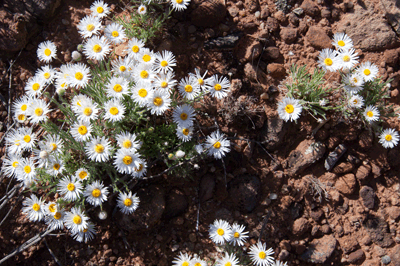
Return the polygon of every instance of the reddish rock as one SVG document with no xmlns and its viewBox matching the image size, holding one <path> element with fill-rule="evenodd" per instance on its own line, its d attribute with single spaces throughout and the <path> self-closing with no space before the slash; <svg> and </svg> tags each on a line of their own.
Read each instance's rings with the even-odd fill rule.
<svg viewBox="0 0 400 266">
<path fill-rule="evenodd" d="M 308 25 L 306 21 L 307 20 L 301 20 L 299 24 L 298 31 L 300 32 L 298 33 L 302 35 L 306 34 L 306 33 L 308 29 Z"/>
<path fill-rule="evenodd" d="M 357 240 L 358 239 L 351 235 L 347 235 L 338 239 L 340 246 L 342 250 L 345 254 L 347 254 L 357 249 L 359 246 L 359 245 Z"/>
<path fill-rule="evenodd" d="M 399 57 L 398 51 L 395 49 L 391 49 L 393 50 L 385 50 L 383 58 L 384 61 L 387 65 L 394 66 L 397 64 Z"/>
<path fill-rule="evenodd" d="M 310 216 L 314 221 L 319 222 L 322 218 L 324 214 L 324 212 L 320 209 L 316 209 L 318 210 L 312 211 L 310 212 Z"/>
<path fill-rule="evenodd" d="M 284 27 L 286 28 L 281 28 L 280 35 L 282 40 L 286 42 L 284 43 L 290 44 L 296 41 L 297 37 L 297 29 L 288 27 Z"/>
<path fill-rule="evenodd" d="M 354 263 L 364 258 L 364 253 L 362 249 L 359 249 L 349 254 L 348 257 L 347 262 L 352 263 Z"/>
<path fill-rule="evenodd" d="M 225 18 L 226 14 L 226 8 L 223 1 L 219 0 L 206 0 L 202 2 L 196 7 L 195 7 L 191 14 L 191 20 L 194 25 L 200 27 L 212 27 L 217 26 Z"/>
<path fill-rule="evenodd" d="M 341 163 L 335 167 L 334 166 L 333 173 L 340 175 L 338 174 L 344 174 L 352 172 L 354 170 L 354 166 L 349 162 L 343 162 Z"/>
<path fill-rule="evenodd" d="M 272 47 L 269 47 L 265 48 L 263 56 L 264 57 L 267 59 L 271 59 L 274 60 L 278 59 L 281 55 L 281 54 L 278 47 L 270 46 Z"/>
<path fill-rule="evenodd" d="M 320 11 L 318 7 L 313 1 L 309 0 L 305 0 L 300 7 L 302 8 L 305 14 L 311 16 L 309 17 L 313 17 L 318 16 Z"/>
<path fill-rule="evenodd" d="M 286 70 L 283 64 L 275 63 L 270 63 L 272 64 L 268 64 L 267 69 L 267 73 L 272 77 L 277 79 L 281 79 L 285 77 L 286 75 Z"/>
<path fill-rule="evenodd" d="M 259 4 L 258 0 L 245 0 L 244 3 L 245 7 L 248 11 L 252 13 L 258 10 L 259 8 Z"/>
<path fill-rule="evenodd" d="M 323 29 L 316 26 L 311 26 L 307 32 L 306 36 L 306 40 L 310 43 L 310 45 L 319 50 L 326 48 L 331 48 L 332 44 L 331 45 L 332 40 L 331 39 L 326 33 Z"/>
<path fill-rule="evenodd" d="M 255 66 L 254 66 L 250 63 L 246 63 L 245 67 L 244 68 L 244 73 L 246 77 L 250 80 L 255 81 L 257 78 L 257 74 Z"/>
<path fill-rule="evenodd" d="M 346 195 L 350 195 L 355 191 L 356 185 L 356 180 L 354 174 L 352 174 L 350 173 L 343 176 L 338 179 L 335 184 L 336 189 L 341 192 L 341 193 Z"/>
<path fill-rule="evenodd" d="M 363 186 L 360 190 L 359 194 L 363 204 L 366 208 L 373 209 L 374 205 L 375 192 L 374 191 L 371 187 L 367 186 Z"/>
<path fill-rule="evenodd" d="M 365 180 L 371 172 L 371 166 L 367 164 L 368 165 L 361 165 L 357 170 L 356 174 L 356 178 L 361 181 Z"/>
<path fill-rule="evenodd" d="M 309 261 L 313 263 L 324 263 L 330 258 L 336 247 L 337 241 L 332 235 L 326 235 L 321 238 L 317 239 L 313 239 L 309 244 L 309 247 L 307 251 L 301 255 L 301 258 L 305 260 Z"/>
<path fill-rule="evenodd" d="M 395 89 L 391 91 L 390 94 L 392 98 L 396 98 L 399 94 L 399 93 L 398 89 Z"/>
<path fill-rule="evenodd" d="M 272 32 L 278 31 L 279 29 L 280 24 L 279 23 L 276 19 L 272 17 L 268 17 L 266 23 L 266 27 Z"/>
<path fill-rule="evenodd" d="M 397 220 L 400 216 L 400 207 L 394 206 L 392 206 L 386 209 L 386 210 L 389 215 L 390 218 L 394 220 Z"/>
<path fill-rule="evenodd" d="M 380 177 L 381 173 L 381 167 L 380 167 L 377 165 L 373 163 L 371 163 L 371 171 L 373 175 L 374 178 L 376 178 Z"/>
<path fill-rule="evenodd" d="M 297 236 L 301 236 L 305 233 L 310 229 L 310 224 L 307 219 L 303 218 L 298 218 L 300 219 L 295 220 L 293 224 L 292 230 L 293 234 Z M 301 251 L 300 253 L 302 253 Z"/>
<path fill-rule="evenodd" d="M 373 143 L 373 137 L 372 132 L 371 132 L 367 130 L 365 131 L 363 131 L 359 136 L 359 142 L 360 148 L 366 150 L 371 148 Z"/>
</svg>

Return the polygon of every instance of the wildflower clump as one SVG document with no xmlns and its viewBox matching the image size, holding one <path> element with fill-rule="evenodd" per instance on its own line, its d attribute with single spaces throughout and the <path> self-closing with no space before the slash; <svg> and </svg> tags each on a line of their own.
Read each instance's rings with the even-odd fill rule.
<svg viewBox="0 0 400 266">
<path fill-rule="evenodd" d="M 68 229 L 75 240 L 82 242 L 90 241 L 96 234 L 96 226 L 91 222 L 86 210 L 90 207 L 99 208 L 101 220 L 108 216 L 101 207 L 114 195 L 118 194 L 115 207 L 128 216 L 140 206 L 140 199 L 129 187 L 133 180 L 148 178 L 149 167 L 160 161 L 168 167 L 165 173 L 184 162 L 188 162 L 205 153 L 220 160 L 230 151 L 230 141 L 218 130 L 202 138 L 198 133 L 199 123 L 196 119 L 197 111 L 194 106 L 206 93 L 218 100 L 226 96 L 230 87 L 229 79 L 215 75 L 208 77 L 198 69 L 184 77 L 178 82 L 173 69 L 177 63 L 174 54 L 168 51 L 155 52 L 145 46 L 145 41 L 129 36 L 127 29 L 115 22 L 104 27 L 104 20 L 110 13 L 110 8 L 102 1 L 95 1 L 91 7 L 92 14 L 82 18 L 77 29 L 83 40 L 78 50 L 83 52 L 83 56 L 77 51 L 73 59 L 79 63 L 63 64 L 57 68 L 47 65 L 41 67 L 27 83 L 25 89 L 26 94 L 15 101 L 12 107 L 14 119 L 18 122 L 18 128 L 10 130 L 6 137 L 7 155 L 3 162 L 3 172 L 16 179 L 33 192 L 46 191 L 40 198 L 34 194 L 24 200 L 22 210 L 31 221 L 45 221 L 51 229 Z M 37 51 L 38 59 L 47 64 L 57 57 L 57 47 L 52 41 L 40 43 Z M 114 45 L 127 42 L 126 57 L 115 56 Z M 171 4 L 178 10 L 187 8 L 188 0 Z M 147 7 L 139 9 L 139 14 L 148 11 Z"/>
</svg>

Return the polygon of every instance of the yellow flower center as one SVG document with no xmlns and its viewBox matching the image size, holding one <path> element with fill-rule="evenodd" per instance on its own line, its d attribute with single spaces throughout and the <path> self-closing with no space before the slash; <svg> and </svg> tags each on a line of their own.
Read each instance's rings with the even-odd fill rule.
<svg viewBox="0 0 400 266">
<path fill-rule="evenodd" d="M 234 233 L 234 238 L 239 238 L 240 236 L 241 235 L 237 232 Z"/>
<path fill-rule="evenodd" d="M 168 85 L 169 84 L 165 81 L 162 81 L 160 86 L 163 88 L 166 88 Z"/>
<path fill-rule="evenodd" d="M 204 85 L 204 80 L 201 78 L 200 78 L 197 80 L 200 85 Z"/>
<path fill-rule="evenodd" d="M 358 79 L 357 78 L 353 78 L 353 82 L 356 84 L 358 81 Z"/>
<path fill-rule="evenodd" d="M 229 266 L 233 265 L 229 262 L 227 262 L 227 264 L 226 262 L 224 266 Z"/>
<path fill-rule="evenodd" d="M 164 67 L 168 66 L 168 62 L 164 60 L 163 61 L 162 60 L 160 64 L 163 68 Z"/>
<path fill-rule="evenodd" d="M 64 88 L 66 84 L 64 83 L 63 82 L 60 86 L 63 88 Z"/>
<path fill-rule="evenodd" d="M 36 108 L 35 111 L 35 115 L 37 116 L 41 116 L 43 113 L 43 109 L 41 108 Z"/>
<path fill-rule="evenodd" d="M 153 100 L 154 105 L 159 106 L 161 106 L 163 103 L 163 101 L 161 97 L 155 97 Z"/>
<path fill-rule="evenodd" d="M 117 31 L 112 31 L 112 36 L 114 37 L 118 37 L 119 36 L 119 32 Z"/>
<path fill-rule="evenodd" d="M 25 135 L 23 139 L 26 143 L 28 143 L 32 140 L 31 139 L 30 135 Z"/>
<path fill-rule="evenodd" d="M 349 62 L 350 60 L 350 56 L 346 55 L 344 56 L 343 57 L 343 61 L 345 62 Z"/>
<path fill-rule="evenodd" d="M 76 72 L 75 74 L 75 78 L 80 81 L 81 80 L 83 79 L 83 74 L 80 72 Z"/>
<path fill-rule="evenodd" d="M 99 45 L 97 44 L 93 46 L 93 51 L 96 53 L 98 53 L 102 51 L 102 47 Z"/>
<path fill-rule="evenodd" d="M 339 40 L 338 43 L 338 45 L 342 47 L 345 46 L 345 42 L 343 40 Z"/>
<path fill-rule="evenodd" d="M 28 165 L 24 167 L 24 172 L 28 174 L 31 172 L 31 167 Z"/>
<path fill-rule="evenodd" d="M 189 266 L 189 263 L 185 261 L 185 262 L 182 263 L 182 266 Z"/>
<path fill-rule="evenodd" d="M 95 188 L 92 192 L 92 196 L 96 198 L 98 198 L 101 194 L 101 190 L 100 190 L 96 188 L 96 190 Z"/>
<path fill-rule="evenodd" d="M 79 99 L 76 103 L 76 105 L 81 107 L 81 101 Z"/>
<path fill-rule="evenodd" d="M 126 198 L 123 202 L 125 206 L 129 206 L 128 207 L 132 205 L 133 202 L 132 201 L 130 198 Z"/>
<path fill-rule="evenodd" d="M 89 26 L 88 24 L 86 28 L 87 30 L 88 31 L 92 31 L 96 28 L 95 27 L 93 24 L 89 24 Z"/>
<path fill-rule="evenodd" d="M 84 107 L 84 113 L 83 111 L 84 115 L 89 116 L 91 115 L 93 111 L 92 110 L 90 107 L 86 107 L 85 109 Z"/>
<path fill-rule="evenodd" d="M 189 84 L 185 86 L 184 89 L 185 91 L 189 93 L 192 92 L 193 89 L 191 85 L 189 85 Z"/>
<path fill-rule="evenodd" d="M 290 104 L 289 104 L 285 106 L 285 111 L 290 114 L 294 112 L 294 106 Z"/>
<path fill-rule="evenodd" d="M 125 165 L 130 165 L 132 162 L 133 161 L 131 156 L 127 155 L 125 156 L 124 156 L 123 160 L 122 160 Z"/>
<path fill-rule="evenodd" d="M 328 66 L 331 66 L 333 64 L 333 60 L 331 58 L 328 58 L 324 59 L 324 64 Z"/>
<path fill-rule="evenodd" d="M 147 94 L 147 90 L 142 88 L 142 90 L 141 88 L 138 92 L 138 95 L 143 98 L 147 96 L 148 92 Z"/>
<path fill-rule="evenodd" d="M 98 8 L 96 9 L 99 14 L 100 12 L 100 14 L 104 12 L 104 11 L 103 7 L 99 6 L 100 7 L 96 7 Z"/>
<path fill-rule="evenodd" d="M 127 149 L 132 147 L 132 142 L 129 140 L 125 140 L 126 141 L 123 141 L 122 145 L 124 148 L 128 148 Z"/>
<path fill-rule="evenodd" d="M 261 259 L 265 259 L 266 255 L 266 253 L 262 251 L 260 252 L 259 253 L 259 258 Z"/>
<path fill-rule="evenodd" d="M 140 8 L 140 12 L 142 12 L 146 10 L 144 9 L 146 8 L 142 7 Z"/>
<path fill-rule="evenodd" d="M 48 208 L 50 212 L 55 212 L 56 210 L 56 204 L 52 203 L 54 204 L 50 204 Z"/>
<path fill-rule="evenodd" d="M 385 140 L 387 141 L 391 141 L 392 140 L 392 136 L 388 134 L 388 135 L 385 136 Z"/>
<path fill-rule="evenodd" d="M 189 133 L 189 129 L 185 128 L 182 130 L 182 132 L 186 137 Z"/>
<path fill-rule="evenodd" d="M 125 72 L 126 71 L 126 67 L 124 66 L 120 66 L 119 69 L 121 72 Z"/>
<path fill-rule="evenodd" d="M 135 171 L 140 172 L 143 168 L 143 164 L 139 164 L 139 168 L 135 168 Z"/>
<path fill-rule="evenodd" d="M 18 120 L 23 121 L 25 120 L 25 115 L 23 114 L 19 114 L 21 115 L 18 115 L 17 119 L 18 117 Z"/>
<path fill-rule="evenodd" d="M 201 263 L 197 263 L 193 266 L 202 266 Z M 182 2 L 182 0 L 177 0 L 178 3 L 179 1 Z"/>
<path fill-rule="evenodd" d="M 221 146 L 221 144 L 218 140 L 213 146 L 214 148 L 219 149 Z"/>
<path fill-rule="evenodd" d="M 217 230 L 217 234 L 221 236 L 224 235 L 224 230 L 220 228 Z"/>
<path fill-rule="evenodd" d="M 132 51 L 135 53 L 138 53 L 140 49 L 139 46 L 135 45 L 132 47 Z"/>
<path fill-rule="evenodd" d="M 214 88 L 216 91 L 220 91 L 222 88 L 223 87 L 219 84 L 216 84 L 214 87 Z"/>
<path fill-rule="evenodd" d="M 81 171 L 78 175 L 80 179 L 85 179 L 87 176 L 88 175 L 87 172 L 83 171 Z"/>
<path fill-rule="evenodd" d="M 26 111 L 27 107 L 26 103 L 25 105 L 24 103 L 21 107 L 22 112 L 23 111 Z"/>
<path fill-rule="evenodd" d="M 67 186 L 67 189 L 70 191 L 74 191 L 75 189 L 75 185 L 73 183 L 69 183 Z"/>
<path fill-rule="evenodd" d="M 147 71 L 145 70 L 144 70 L 140 72 L 140 77 L 144 79 L 147 79 L 149 75 Z"/>
<path fill-rule="evenodd" d="M 32 85 L 32 89 L 35 91 L 39 90 L 40 88 L 40 84 L 39 83 L 35 83 Z"/>
<path fill-rule="evenodd" d="M 364 69 L 363 74 L 364 72 L 364 75 L 368 76 L 369 74 L 370 76 L 371 72 L 369 69 Z"/>
<path fill-rule="evenodd" d="M 82 125 L 78 128 L 78 133 L 82 135 L 88 134 L 87 133 L 88 131 L 86 126 Z"/>
<path fill-rule="evenodd" d="M 53 165 L 53 169 L 57 171 L 60 169 L 60 164 L 57 163 Z"/>
<path fill-rule="evenodd" d="M 45 74 L 44 72 L 44 77 L 45 79 L 49 79 L 51 75 L 49 74 L 51 73 L 46 72 Z"/>
<path fill-rule="evenodd" d="M 119 112 L 118 108 L 116 107 L 111 107 L 109 111 L 112 115 L 117 115 Z"/>
<path fill-rule="evenodd" d="M 82 219 L 79 215 L 75 215 L 73 218 L 73 223 L 77 224 L 81 224 L 82 223 Z"/>
<path fill-rule="evenodd" d="M 357 104 L 358 102 L 357 98 L 356 100 L 355 98 L 353 101 L 353 104 Z"/>
<path fill-rule="evenodd" d="M 182 4 L 183 0 L 176 0 L 177 5 L 178 4 Z"/>
<path fill-rule="evenodd" d="M 188 117 L 188 116 L 186 113 L 182 113 L 181 112 L 180 117 L 182 120 L 186 120 Z"/>
<path fill-rule="evenodd" d="M 96 153 L 103 153 L 104 151 L 104 146 L 101 144 L 96 144 L 94 150 Z"/>
<path fill-rule="evenodd" d="M 151 60 L 151 56 L 147 54 L 145 54 L 142 58 L 144 62 L 149 62 Z"/>
<path fill-rule="evenodd" d="M 34 205 L 33 203 L 32 209 L 35 211 L 39 211 L 40 209 L 40 205 L 36 203 Z"/>
<path fill-rule="evenodd" d="M 53 142 L 50 146 L 52 147 L 52 151 L 55 151 L 57 149 L 57 145 L 54 143 Z"/>
<path fill-rule="evenodd" d="M 61 217 L 62 216 L 60 212 L 56 212 L 53 217 L 55 218 L 53 219 L 59 220 Z"/>
<path fill-rule="evenodd" d="M 373 117 L 374 115 L 372 111 L 368 111 L 367 114 L 368 117 Z"/>
<path fill-rule="evenodd" d="M 51 50 L 47 48 L 44 50 L 44 54 L 47 56 L 50 56 L 51 54 Z"/>
<path fill-rule="evenodd" d="M 12 163 L 12 167 L 16 168 L 18 165 L 19 164 L 18 161 L 15 161 Z"/>
</svg>

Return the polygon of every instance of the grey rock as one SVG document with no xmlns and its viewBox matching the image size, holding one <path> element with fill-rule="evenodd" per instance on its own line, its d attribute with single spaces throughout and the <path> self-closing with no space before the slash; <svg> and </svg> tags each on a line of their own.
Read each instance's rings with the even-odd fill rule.
<svg viewBox="0 0 400 266">
<path fill-rule="evenodd" d="M 390 263 L 391 262 L 391 258 L 387 255 L 386 255 L 382 257 L 381 260 L 382 264 L 386 265 Z"/>
<path fill-rule="evenodd" d="M 321 238 L 312 240 L 309 244 L 305 253 L 304 252 L 301 256 L 302 259 L 315 264 L 320 263 L 325 263 L 335 250 L 337 244 L 337 240 L 331 235 L 326 235 Z"/>
<path fill-rule="evenodd" d="M 303 8 L 299 7 L 297 8 L 295 8 L 292 12 L 298 16 L 301 16 L 302 15 L 304 11 Z"/>
<path fill-rule="evenodd" d="M 263 142 L 265 146 L 266 149 L 272 151 L 276 150 L 282 142 L 287 132 L 288 128 L 288 123 L 285 123 L 282 119 L 276 118 L 272 118 L 270 119 L 269 119 L 265 122 L 261 132 L 261 136 L 263 136 L 264 140 Z"/>
<path fill-rule="evenodd" d="M 374 191 L 371 187 L 367 186 L 363 186 L 360 190 L 360 197 L 364 206 L 369 209 L 373 209 L 374 205 L 375 192 Z"/>
<path fill-rule="evenodd" d="M 370 237 L 373 242 L 383 248 L 385 248 L 390 246 L 395 242 L 392 238 L 390 233 L 388 232 L 388 228 L 387 224 L 383 218 L 369 214 L 365 220 L 364 219 L 363 225 Z"/>
<path fill-rule="evenodd" d="M 339 144 L 335 149 L 334 151 L 330 152 L 324 164 L 326 170 L 329 171 L 335 166 L 337 162 L 341 157 L 347 151 L 347 147 L 343 144 Z"/>
</svg>

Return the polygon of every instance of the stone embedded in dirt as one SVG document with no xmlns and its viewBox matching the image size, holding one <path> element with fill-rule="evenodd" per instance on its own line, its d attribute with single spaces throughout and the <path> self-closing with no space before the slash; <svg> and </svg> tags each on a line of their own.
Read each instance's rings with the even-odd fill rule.
<svg viewBox="0 0 400 266">
<path fill-rule="evenodd" d="M 364 258 L 364 251 L 361 249 L 359 249 L 349 254 L 348 257 L 347 262 L 352 263 L 354 263 Z"/>
<path fill-rule="evenodd" d="M 288 169 L 285 170 L 290 177 L 296 174 L 301 174 L 306 168 L 313 164 L 320 159 L 321 159 L 324 154 L 326 149 L 324 144 L 310 140 L 306 139 L 301 142 L 296 148 L 296 149 L 291 151 L 287 159 L 287 163 Z"/>
<path fill-rule="evenodd" d="M 334 168 L 332 172 L 339 175 L 340 174 L 344 174 L 352 172 L 354 170 L 354 166 L 349 162 L 343 162 L 341 163 L 335 167 Z"/>
<path fill-rule="evenodd" d="M 262 48 L 263 50 L 261 43 L 257 40 L 253 40 L 252 43 L 246 46 L 245 51 L 243 56 L 242 57 L 240 53 L 238 53 L 238 57 L 240 61 L 245 62 L 250 62 L 248 61 L 254 62 L 258 59 L 262 52 Z"/>
<path fill-rule="evenodd" d="M 324 18 L 330 19 L 329 18 L 331 17 L 331 13 L 330 9 L 329 9 L 325 7 L 324 6 L 321 10 L 321 17 Z"/>
<path fill-rule="evenodd" d="M 268 118 L 264 123 L 264 125 L 261 132 L 261 136 L 263 137 L 263 145 L 264 143 L 266 149 L 270 151 L 273 151 L 277 149 L 282 142 L 287 132 L 288 128 L 288 123 L 285 123 L 282 119 L 276 118 Z"/>
<path fill-rule="evenodd" d="M 226 14 L 226 8 L 223 1 L 219 0 L 206 0 L 202 2 L 196 7 L 195 7 L 191 14 L 191 20 L 194 25 L 200 27 L 213 27 L 218 25 L 225 18 Z"/>
<path fill-rule="evenodd" d="M 229 8 L 228 9 L 229 14 L 233 17 L 236 17 L 238 15 L 239 11 L 239 10 L 236 6 L 232 6 Z"/>
<path fill-rule="evenodd" d="M 267 73 L 272 77 L 276 79 L 281 79 L 285 77 L 286 75 L 286 69 L 283 64 L 275 63 L 269 63 L 267 67 Z"/>
<path fill-rule="evenodd" d="M 215 180 L 213 176 L 208 174 L 204 176 L 203 176 L 200 182 L 200 193 L 199 191 L 201 201 L 204 202 L 212 198 L 215 186 Z"/>
<path fill-rule="evenodd" d="M 252 13 L 258 10 L 259 8 L 259 4 L 258 0 L 245 0 L 244 3 L 246 10 L 247 10 Z"/>
<path fill-rule="evenodd" d="M 270 47 L 265 48 L 264 51 L 262 58 L 268 59 L 277 60 L 281 55 L 279 48 L 274 46 L 270 46 Z"/>
<path fill-rule="evenodd" d="M 371 166 L 367 164 L 365 165 L 361 165 L 357 170 L 356 174 L 356 178 L 361 181 L 364 181 L 368 177 L 371 172 Z"/>
<path fill-rule="evenodd" d="M 307 251 L 301 255 L 302 259 L 315 264 L 320 263 L 325 263 L 332 254 L 334 251 L 336 247 L 337 241 L 332 235 L 326 235 L 321 238 L 312 240 L 309 244 L 308 247 Z"/>
<path fill-rule="evenodd" d="M 288 17 L 289 21 L 293 26 L 297 27 L 299 25 L 300 19 L 293 13 L 289 13 Z"/>
<path fill-rule="evenodd" d="M 280 35 L 281 39 L 286 42 L 284 43 L 290 44 L 296 41 L 298 33 L 297 34 L 297 29 L 289 27 L 283 27 L 285 28 L 281 28 Z"/>
<path fill-rule="evenodd" d="M 252 175 L 239 175 L 234 178 L 228 185 L 229 189 L 229 195 L 231 195 L 231 199 L 233 202 L 234 206 L 242 211 L 247 212 L 251 212 L 257 205 L 258 200 L 261 187 L 260 179 L 256 176 Z"/>
<path fill-rule="evenodd" d="M 395 247 L 394 247 L 392 251 L 389 256 L 390 256 L 393 266 L 400 266 L 400 246 L 398 245 Z"/>
<path fill-rule="evenodd" d="M 400 217 L 400 207 L 395 206 L 391 206 L 391 207 L 385 209 L 391 219 L 396 220 Z"/>
<path fill-rule="evenodd" d="M 357 249 L 359 246 L 357 239 L 354 236 L 350 235 L 346 235 L 338 239 L 340 247 L 345 254 L 347 254 Z"/>
<path fill-rule="evenodd" d="M 383 248 L 391 246 L 394 242 L 395 241 L 391 238 L 391 234 L 388 232 L 388 228 L 387 224 L 383 218 L 370 214 L 369 214 L 365 220 L 364 219 L 363 225 L 367 232 L 370 236 L 372 241 L 376 244 Z"/>
<path fill-rule="evenodd" d="M 281 251 L 278 256 L 278 258 L 280 261 L 284 261 L 288 259 L 290 254 L 289 251 L 288 251 L 284 249 L 282 250 Z"/>
<path fill-rule="evenodd" d="M 377 178 L 381 176 L 381 167 L 374 163 L 371 163 L 371 172 L 374 178 Z"/>
<path fill-rule="evenodd" d="M 373 209 L 374 205 L 375 192 L 374 191 L 371 187 L 367 186 L 363 186 L 360 190 L 359 195 L 360 193 L 360 197 L 364 206 L 369 209 Z"/>
<path fill-rule="evenodd" d="M 274 32 L 279 30 L 280 26 L 280 25 L 277 19 L 273 17 L 268 17 L 266 23 L 266 27 L 267 27 L 269 31 Z"/>
<path fill-rule="evenodd" d="M 335 165 L 340 158 L 344 155 L 347 150 L 347 147 L 343 144 L 339 144 L 335 149 L 334 151 L 330 152 L 326 160 L 325 161 L 324 166 L 327 171 L 330 171 Z M 331 146 L 330 144 L 329 146 Z"/>
<path fill-rule="evenodd" d="M 313 1 L 309 0 L 304 0 L 300 7 L 302 8 L 305 14 L 311 16 L 309 17 L 313 17 L 318 16 L 320 11 L 318 7 Z"/>
<path fill-rule="evenodd" d="M 256 81 L 257 79 L 257 71 L 255 66 L 250 63 L 246 63 L 245 68 L 244 66 L 244 71 L 245 77 L 246 77 L 251 81 Z"/>
<path fill-rule="evenodd" d="M 327 48 L 331 48 L 332 44 L 331 45 L 332 40 L 331 39 L 326 33 L 323 29 L 316 26 L 311 26 L 308 30 L 306 35 L 306 39 L 310 44 L 310 45 L 319 50 Z"/>
<path fill-rule="evenodd" d="M 294 221 L 292 228 L 292 232 L 295 236 L 299 237 L 303 235 L 305 233 L 311 228 L 310 224 L 308 220 L 302 217 Z M 301 251 L 300 253 L 302 253 Z"/>
<path fill-rule="evenodd" d="M 324 214 L 324 213 L 321 209 L 317 209 L 317 210 L 314 211 L 314 210 L 310 212 L 310 216 L 314 221 L 318 222 L 323 218 Z"/>
<path fill-rule="evenodd" d="M 390 66 L 395 66 L 397 63 L 399 59 L 399 54 L 397 49 L 393 49 L 389 50 L 385 50 L 383 58 L 385 63 Z"/>
<path fill-rule="evenodd" d="M 270 16 L 270 12 L 268 8 L 268 6 L 264 6 L 261 11 L 260 17 L 262 20 L 266 19 Z"/>
<path fill-rule="evenodd" d="M 355 190 L 357 183 L 354 174 L 350 173 L 341 177 L 336 181 L 335 186 L 336 189 L 343 194 L 347 195 L 351 195 Z"/>
<path fill-rule="evenodd" d="M 380 4 L 375 6 L 372 2 L 365 2 L 365 6 L 356 5 L 353 12 L 348 12 L 343 15 L 337 26 L 337 32 L 346 32 L 353 41 L 354 46 L 364 51 L 374 51 L 387 49 L 396 46 L 399 42 L 395 33 L 381 12 L 385 12 L 385 6 Z M 385 2 L 391 2 L 390 0 Z"/>
<path fill-rule="evenodd" d="M 165 219 L 170 219 L 177 216 L 181 214 L 187 209 L 188 205 L 188 203 L 186 197 L 183 192 L 177 189 L 173 189 L 173 190 L 169 192 L 167 198 L 166 202 L 166 206 L 164 214 Z"/>
<path fill-rule="evenodd" d="M 382 257 L 381 260 L 382 264 L 384 265 L 388 265 L 391 261 L 391 260 L 390 256 L 386 255 Z"/>
</svg>

